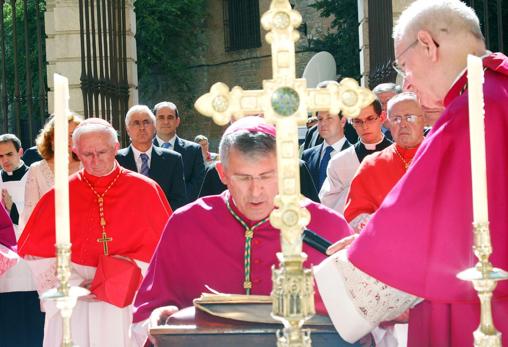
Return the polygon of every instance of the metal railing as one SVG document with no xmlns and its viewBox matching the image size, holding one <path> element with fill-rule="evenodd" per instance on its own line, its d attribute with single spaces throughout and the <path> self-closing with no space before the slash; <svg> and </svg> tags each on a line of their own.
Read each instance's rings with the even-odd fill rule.
<svg viewBox="0 0 508 347">
<path fill-rule="evenodd" d="M 127 141 L 124 127 L 124 118 L 128 109 L 129 89 L 127 71 L 126 36 L 126 23 L 125 0 L 79 0 L 80 33 L 81 45 L 81 88 L 83 96 L 85 118 L 94 116 L 106 119 L 117 129 L 121 137 L 121 141 L 124 145 Z"/>
<path fill-rule="evenodd" d="M 45 8 L 45 1 L 12 0 L 8 1 L 0 0 L 0 121 L 2 133 L 15 133 L 20 139 L 24 147 L 28 147 L 34 143 L 34 138 L 47 117 L 47 92 L 44 24 L 42 19 Z"/>
</svg>

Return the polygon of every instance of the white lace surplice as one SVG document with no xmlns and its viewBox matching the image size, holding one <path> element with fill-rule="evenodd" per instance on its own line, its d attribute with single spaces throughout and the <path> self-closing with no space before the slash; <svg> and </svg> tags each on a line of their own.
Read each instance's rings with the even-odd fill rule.
<svg viewBox="0 0 508 347">
<path fill-rule="evenodd" d="M 391 287 L 369 276 L 354 266 L 348 261 L 345 249 L 333 255 L 314 268 L 314 274 L 319 291 L 333 323 L 336 329 L 343 339 L 352 344 L 376 328 L 381 322 L 393 320 L 422 300 L 421 299 Z"/>
<path fill-rule="evenodd" d="M 111 346 L 134 347 L 138 345 L 131 336 L 129 330 L 132 319 L 132 305 L 122 308 L 94 299 L 92 295 L 84 298 L 79 299 L 73 311 L 71 321 L 72 341 L 80 346 Z M 32 271 L 39 295 L 57 285 L 57 280 L 55 275 L 56 267 L 56 258 L 45 258 L 25 257 Z M 49 347 L 60 346 L 62 337 L 62 323 L 60 315 L 53 301 L 46 301 L 41 303 L 46 313 L 45 320 L 44 340 L 43 347 Z M 96 268 L 72 263 L 72 272 L 70 282 L 73 286 L 91 282 L 95 275 Z M 137 261 L 135 262 L 141 269 L 144 275 L 149 264 Z"/>
<path fill-rule="evenodd" d="M 54 186 L 54 176 L 47 161 L 43 159 L 43 160 L 33 163 L 30 167 L 27 173 L 27 180 L 25 190 L 25 195 L 24 208 L 19 220 L 19 225 L 21 230 L 23 229 L 33 210 L 42 196 Z"/>
</svg>

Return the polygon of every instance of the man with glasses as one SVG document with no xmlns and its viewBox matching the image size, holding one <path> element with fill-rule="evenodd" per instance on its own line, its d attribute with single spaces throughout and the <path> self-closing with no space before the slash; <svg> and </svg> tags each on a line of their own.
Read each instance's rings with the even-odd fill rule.
<svg viewBox="0 0 508 347">
<path fill-rule="evenodd" d="M 223 293 L 269 295 L 272 287 L 271 267 L 277 263 L 276 252 L 280 252 L 280 232 L 271 226 L 268 218 L 274 207 L 274 198 L 278 192 L 275 128 L 259 117 L 245 117 L 235 122 L 225 131 L 220 144 L 220 153 L 224 174 L 222 179 L 229 189 L 220 195 L 204 197 L 175 212 L 169 220 L 144 280 L 135 301 L 134 324 L 133 330 L 139 334 L 140 342 L 146 337 L 150 314 L 154 327 L 159 320 L 164 324 L 166 316 L 192 304 L 192 300 L 200 296 L 207 286 Z M 327 239 L 336 240 L 350 234 L 350 230 L 343 217 L 307 199 L 302 203 L 310 210 L 311 222 L 307 227 Z M 307 265 L 321 261 L 326 256 L 305 244 L 302 249 L 308 256 Z"/>
<path fill-rule="evenodd" d="M 419 146 L 423 140 L 425 122 L 424 113 L 414 93 L 407 92 L 397 95 L 388 101 L 387 109 L 388 118 L 395 143 L 381 151 L 368 155 L 361 164 L 352 181 L 345 205 L 344 216 L 355 231 L 359 231 L 379 207 L 385 197 L 401 177 L 406 173 Z"/>
<path fill-rule="evenodd" d="M 127 132 L 131 141 L 130 146 L 119 150 L 116 156 L 118 163 L 125 168 L 142 174 L 156 181 L 163 190 L 171 206 L 174 210 L 186 204 L 187 200 L 186 189 L 184 181 L 184 172 L 182 158 L 179 153 L 159 147 L 153 146 L 152 142 L 155 132 L 155 117 L 150 109 L 144 105 L 135 105 L 130 108 L 127 113 L 125 119 L 125 123 Z"/>
<path fill-rule="evenodd" d="M 471 283 L 457 279 L 457 273 L 474 266 L 478 260 L 473 253 L 473 199 L 472 195 L 467 74 L 467 55 L 472 54 L 482 58 L 485 81 L 483 85 L 485 109 L 486 163 L 489 229 L 493 252 L 489 259 L 494 266 L 508 271 L 508 181 L 506 176 L 508 164 L 508 59 L 504 54 L 487 52 L 479 21 L 472 8 L 458 0 L 416 0 L 402 13 L 393 33 L 397 67 L 403 75 L 405 88 L 414 91 L 423 105 L 429 108 L 445 106 L 445 110 L 421 145 L 408 170 L 386 197 L 382 205 L 348 249 L 333 255 L 315 273 L 320 292 L 339 332 L 352 338 L 364 335 L 364 328 L 392 318 L 410 307 L 408 346 L 473 346 L 473 332 L 480 322 L 480 305 L 477 293 Z M 493 293 L 492 302 L 493 321 L 497 330 L 502 334 L 502 345 L 508 345 L 508 281 L 500 281 Z M 363 288 L 354 301 L 348 300 L 348 293 L 359 285 Z M 356 314 L 348 314 L 347 306 L 362 307 L 364 313 Z M 341 325 L 341 319 L 348 321 L 347 326 Z M 353 281 L 347 272 L 356 274 Z M 342 247 L 338 245 L 329 251 L 334 251 Z"/>
<path fill-rule="evenodd" d="M 382 107 L 380 102 L 377 98 L 373 103 L 362 109 L 358 117 L 350 121 L 358 134 L 359 138 L 358 142 L 354 145 L 340 152 L 330 160 L 327 170 L 327 176 L 323 184 L 319 194 L 322 204 L 342 214 L 344 211 L 345 202 L 351 181 L 360 164 L 367 155 L 384 149 L 393 143 L 385 137 L 381 129 L 387 116 L 382 112 Z"/>
</svg>

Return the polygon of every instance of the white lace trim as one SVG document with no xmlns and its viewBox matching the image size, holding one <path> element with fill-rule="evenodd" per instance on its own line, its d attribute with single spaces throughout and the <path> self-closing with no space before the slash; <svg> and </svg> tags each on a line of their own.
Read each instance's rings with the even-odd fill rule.
<svg viewBox="0 0 508 347">
<path fill-rule="evenodd" d="M 335 262 L 337 267 L 342 271 L 345 281 L 346 291 L 360 314 L 368 321 L 376 325 L 384 321 L 388 321 L 396 318 L 404 312 L 419 302 L 419 298 L 411 295 L 389 286 L 369 276 L 354 266 L 348 261 L 344 261 L 336 257 Z"/>
<path fill-rule="evenodd" d="M 351 227 L 354 231 L 358 233 L 359 232 L 364 228 L 373 215 L 371 214 L 366 213 L 362 213 L 356 217 L 349 223 Z"/>
</svg>

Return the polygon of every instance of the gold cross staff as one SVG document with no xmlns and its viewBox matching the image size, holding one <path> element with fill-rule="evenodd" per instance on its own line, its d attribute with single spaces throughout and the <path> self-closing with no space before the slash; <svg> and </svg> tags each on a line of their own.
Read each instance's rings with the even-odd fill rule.
<svg viewBox="0 0 508 347">
<path fill-rule="evenodd" d="M 265 37 L 271 46 L 273 79 L 263 81 L 263 90 L 244 90 L 237 86 L 231 89 L 223 83 L 216 83 L 211 87 L 210 92 L 200 97 L 195 104 L 196 109 L 205 116 L 212 117 L 217 124 L 225 126 L 233 117 L 238 118 L 248 114 L 262 113 L 267 121 L 276 125 L 278 180 L 279 193 L 275 199 L 276 209 L 270 214 L 270 221 L 273 226 L 281 230 L 281 245 L 282 253 L 278 254 L 281 268 L 273 270 L 272 311 L 274 316 L 284 322 L 285 328 L 278 338 L 278 346 L 310 346 L 310 338 L 308 333 L 302 333 L 301 323 L 314 314 L 312 276 L 310 271 L 302 266 L 307 256 L 302 252 L 302 240 L 301 236 L 303 229 L 310 221 L 310 213 L 301 205 L 298 146 L 298 125 L 305 125 L 308 112 L 327 111 L 336 115 L 341 111 L 347 117 L 353 118 L 359 114 L 360 110 L 373 102 L 375 98 L 374 94 L 365 88 L 360 88 L 354 79 L 345 79 L 338 85 L 330 84 L 323 89 L 307 88 L 306 80 L 295 78 L 295 43 L 299 38 L 299 33 L 295 30 L 302 21 L 301 15 L 292 9 L 288 0 L 272 0 L 269 11 L 262 16 L 261 23 L 264 29 L 268 31 Z"/>
</svg>

